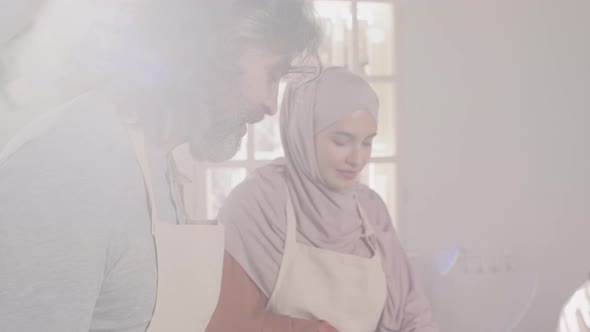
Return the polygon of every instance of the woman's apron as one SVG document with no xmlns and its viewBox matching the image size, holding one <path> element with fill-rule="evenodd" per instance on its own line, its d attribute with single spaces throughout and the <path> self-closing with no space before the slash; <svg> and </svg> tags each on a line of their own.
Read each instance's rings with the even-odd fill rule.
<svg viewBox="0 0 590 332">
<path fill-rule="evenodd" d="M 152 231 L 155 241 L 158 271 L 157 296 L 153 317 L 147 332 L 199 332 L 205 330 L 216 307 L 220 293 L 224 250 L 224 229 L 222 225 L 179 223 L 172 224 L 159 221 L 154 200 L 152 181 L 145 153 L 143 136 L 138 132 L 130 130 L 131 137 L 139 164 L 143 174 L 150 211 Z"/>
<path fill-rule="evenodd" d="M 387 289 L 386 280 L 372 227 L 369 223 L 363 210 L 357 202 L 358 211 L 363 221 L 363 234 L 373 253 L 373 257 L 368 258 L 344 254 L 301 244 L 296 242 L 297 224 L 289 196 L 287 202 L 287 232 L 284 253 L 275 286 L 266 307 L 273 312 L 298 318 L 326 321 L 340 332 L 374 332 L 378 325 L 385 305 Z"/>
</svg>

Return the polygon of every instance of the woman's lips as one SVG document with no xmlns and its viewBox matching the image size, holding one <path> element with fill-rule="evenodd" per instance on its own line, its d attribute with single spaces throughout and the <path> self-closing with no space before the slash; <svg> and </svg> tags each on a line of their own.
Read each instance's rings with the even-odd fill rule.
<svg viewBox="0 0 590 332">
<path fill-rule="evenodd" d="M 356 179 L 356 178 L 358 175 L 358 171 L 339 170 L 337 170 L 341 177 L 346 178 L 344 179 L 351 180 Z"/>
</svg>

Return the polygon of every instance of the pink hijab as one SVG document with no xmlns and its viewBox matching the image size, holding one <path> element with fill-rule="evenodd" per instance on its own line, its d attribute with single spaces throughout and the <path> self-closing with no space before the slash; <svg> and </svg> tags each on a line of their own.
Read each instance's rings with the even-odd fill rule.
<svg viewBox="0 0 590 332">
<path fill-rule="evenodd" d="M 321 248 L 352 253 L 360 243 L 358 240 L 362 231 L 362 222 L 356 210 L 356 190 L 335 191 L 328 188 L 321 176 L 317 165 L 314 138 L 319 132 L 352 113 L 361 110 L 369 112 L 377 119 L 379 105 L 377 96 L 368 83 L 360 77 L 343 68 L 331 67 L 324 70 L 318 78 L 310 82 L 293 82 L 286 89 L 280 117 L 282 143 L 285 153 L 284 163 L 289 180 L 288 187 L 298 223 L 298 237 L 301 242 Z"/>
<path fill-rule="evenodd" d="M 408 299 L 407 290 L 413 286 L 413 278 L 410 273 L 405 255 L 397 238 L 385 205 L 378 195 L 366 186 L 359 184 L 349 190 L 337 191 L 329 189 L 321 177 L 316 163 L 314 138 L 317 133 L 352 113 L 361 110 L 369 112 L 377 119 L 379 104 L 375 92 L 365 80 L 344 68 L 328 67 L 314 80 L 300 80 L 289 83 L 286 89 L 280 115 L 281 135 L 285 156 L 255 171 L 229 195 L 219 213 L 218 219 L 226 228 L 226 251 L 238 262 L 267 297 L 272 293 L 282 259 L 287 227 L 286 215 L 287 189 L 293 205 L 297 221 L 297 239 L 299 243 L 341 253 L 367 257 L 373 254 L 361 236 L 363 232 L 362 221 L 356 208 L 357 201 L 363 207 L 376 233 L 380 251 L 384 261 L 384 270 L 388 278 L 388 301 L 381 325 L 397 330 L 403 324 L 405 303 Z"/>
</svg>

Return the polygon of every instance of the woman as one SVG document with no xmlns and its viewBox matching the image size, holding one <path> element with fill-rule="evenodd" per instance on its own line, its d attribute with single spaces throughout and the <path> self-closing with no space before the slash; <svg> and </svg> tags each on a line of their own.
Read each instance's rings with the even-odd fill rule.
<svg viewBox="0 0 590 332">
<path fill-rule="evenodd" d="M 329 331 L 352 332 L 396 331 L 436 331 L 428 304 L 417 287 L 406 256 L 397 238 L 385 205 L 376 192 L 357 182 L 357 177 L 370 158 L 372 140 L 376 136 L 378 104 L 377 96 L 366 81 L 345 69 L 333 67 L 327 69 L 315 79 L 308 82 L 293 82 L 286 88 L 281 117 L 281 132 L 285 157 L 257 170 L 230 194 L 219 214 L 219 221 L 226 225 L 226 253 L 220 301 L 207 331 Z"/>
</svg>

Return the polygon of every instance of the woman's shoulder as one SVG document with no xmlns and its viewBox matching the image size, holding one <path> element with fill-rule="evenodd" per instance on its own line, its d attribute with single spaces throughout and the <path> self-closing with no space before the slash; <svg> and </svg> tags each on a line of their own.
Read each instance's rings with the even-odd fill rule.
<svg viewBox="0 0 590 332">
<path fill-rule="evenodd" d="M 226 236 L 234 239 L 229 241 L 234 241 L 238 238 L 255 238 L 268 240 L 272 238 L 279 242 L 284 240 L 286 229 L 286 204 L 287 188 L 284 169 L 281 165 L 273 162 L 254 171 L 241 183 L 236 187 L 224 201 L 217 217 L 219 222 L 226 226 Z"/>
<path fill-rule="evenodd" d="M 373 224 L 377 226 L 381 226 L 384 222 L 387 224 L 391 223 L 391 218 L 386 204 L 383 199 L 376 191 L 364 184 L 359 184 L 357 187 L 357 194 L 358 200 L 361 206 L 364 210 L 370 220 Z"/>
<path fill-rule="evenodd" d="M 385 207 L 385 203 L 381 197 L 376 191 L 364 184 L 358 184 L 357 189 L 357 196 L 361 204 L 364 208 L 373 209 L 380 207 Z"/>
<path fill-rule="evenodd" d="M 246 215 L 258 216 L 263 215 L 279 215 L 283 208 L 281 207 L 285 201 L 287 190 L 286 172 L 284 164 L 278 160 L 272 162 L 257 169 L 252 172 L 238 185 L 234 188 L 225 200 L 219 214 L 219 219 L 226 219 L 227 216 Z"/>
<path fill-rule="evenodd" d="M 279 158 L 276 160 L 271 162 L 254 170 L 238 185 L 235 188 L 230 195 L 248 194 L 249 197 L 256 198 L 257 194 L 266 196 L 269 195 L 280 195 L 280 192 L 286 191 L 286 168 Z"/>
</svg>

